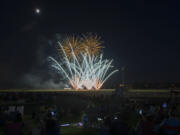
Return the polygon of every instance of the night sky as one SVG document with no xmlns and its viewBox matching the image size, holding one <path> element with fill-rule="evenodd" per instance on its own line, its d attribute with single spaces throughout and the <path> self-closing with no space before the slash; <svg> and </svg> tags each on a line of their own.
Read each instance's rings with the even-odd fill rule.
<svg viewBox="0 0 180 135">
<path fill-rule="evenodd" d="M 48 70 L 46 62 L 47 57 L 52 54 L 51 48 L 55 48 L 55 45 L 50 45 L 46 42 L 53 39 L 58 32 L 61 35 L 79 34 L 90 32 L 98 34 L 104 42 L 104 56 L 110 59 L 114 59 L 114 66 L 119 69 L 125 66 L 125 78 L 126 82 L 180 82 L 180 38 L 180 10 L 176 1 L 172 0 L 167 1 L 165 0 L 156 1 L 150 0 L 130 0 L 119 2 L 107 1 L 96 1 L 72 2 L 68 1 L 52 0 L 12 1 L 8 0 L 5 2 L 1 2 L 1 6 L 0 11 L 1 15 L 0 20 L 0 38 L 1 42 L 0 57 L 0 88 L 11 87 L 15 87 L 20 85 L 24 75 L 34 73 L 47 79 L 45 74 Z M 121 72 L 119 72 L 113 77 L 120 82 L 121 78 Z M 40 9 L 39 15 L 35 12 L 36 8 Z"/>
</svg>

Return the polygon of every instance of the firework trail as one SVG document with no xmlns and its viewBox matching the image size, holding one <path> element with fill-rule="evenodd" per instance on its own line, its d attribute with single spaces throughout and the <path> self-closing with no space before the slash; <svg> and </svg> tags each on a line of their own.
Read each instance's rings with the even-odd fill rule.
<svg viewBox="0 0 180 135">
<path fill-rule="evenodd" d="M 89 53 L 88 50 L 86 52 L 80 53 L 80 58 L 77 58 L 71 45 L 70 43 L 69 45 L 71 49 L 71 58 L 69 58 L 64 49 L 62 45 L 59 43 L 60 46 L 63 53 L 63 58 L 61 63 L 60 63 L 52 57 L 49 57 L 50 59 L 53 63 L 51 66 L 59 71 L 59 73 L 63 74 L 69 82 L 69 83 L 75 90 L 82 89 L 92 90 L 91 89 L 99 90 L 108 78 L 116 72 L 119 70 L 115 70 L 111 71 L 109 70 L 113 67 L 112 64 L 113 60 L 106 60 L 108 59 L 103 60 L 103 55 L 101 54 L 96 56 Z"/>
</svg>

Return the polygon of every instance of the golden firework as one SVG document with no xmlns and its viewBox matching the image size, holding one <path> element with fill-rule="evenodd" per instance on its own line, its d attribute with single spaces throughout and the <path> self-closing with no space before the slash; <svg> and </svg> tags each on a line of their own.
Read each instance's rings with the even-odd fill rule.
<svg viewBox="0 0 180 135">
<path fill-rule="evenodd" d="M 64 52 L 69 59 L 72 59 L 73 55 L 73 54 L 79 59 L 80 54 L 87 53 L 87 52 L 92 56 L 98 55 L 100 52 L 100 51 L 103 47 L 101 46 L 102 42 L 100 41 L 100 37 L 99 37 L 96 35 L 89 34 L 87 35 L 83 35 L 83 37 L 82 38 L 75 36 L 71 36 L 62 41 L 61 45 L 63 46 Z M 60 48 L 61 52 L 63 51 Z"/>
<path fill-rule="evenodd" d="M 88 52 L 91 56 L 96 55 L 98 55 L 103 47 L 101 46 L 102 42 L 100 41 L 100 37 L 99 37 L 96 35 L 89 34 L 86 36 L 84 35 L 82 39 L 81 43 L 83 47 L 85 52 L 87 52 L 88 50 Z"/>
<path fill-rule="evenodd" d="M 63 41 L 62 41 L 61 45 L 62 44 L 64 51 L 68 58 L 71 59 L 73 56 L 73 52 L 75 56 L 78 57 L 81 51 L 82 53 L 84 49 L 82 46 L 81 42 L 78 37 L 72 36 L 71 36 L 67 38 Z"/>
</svg>

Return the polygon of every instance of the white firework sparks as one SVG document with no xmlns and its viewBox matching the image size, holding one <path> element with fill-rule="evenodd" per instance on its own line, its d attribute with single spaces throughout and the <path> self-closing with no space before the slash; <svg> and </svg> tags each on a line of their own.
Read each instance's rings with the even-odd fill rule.
<svg viewBox="0 0 180 135">
<path fill-rule="evenodd" d="M 110 72 L 108 71 L 113 67 L 112 65 L 112 61 L 114 60 L 104 60 L 102 59 L 103 55 L 101 54 L 97 56 L 93 56 L 88 53 L 88 51 L 85 53 L 81 53 L 80 58 L 80 60 L 74 53 L 72 48 L 72 59 L 69 59 L 66 54 L 62 45 L 59 43 L 63 53 L 64 58 L 63 56 L 62 64 L 61 64 L 56 60 L 52 57 L 49 58 L 53 61 L 52 67 L 53 67 L 59 71 L 60 73 L 64 75 L 69 82 L 69 83 L 75 90 L 82 89 L 92 90 L 91 89 L 99 90 L 108 78 L 113 74 L 119 70 L 114 70 Z"/>
</svg>

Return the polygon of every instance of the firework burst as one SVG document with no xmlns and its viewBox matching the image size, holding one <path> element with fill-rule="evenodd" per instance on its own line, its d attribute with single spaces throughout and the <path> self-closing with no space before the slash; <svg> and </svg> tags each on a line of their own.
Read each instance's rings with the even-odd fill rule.
<svg viewBox="0 0 180 135">
<path fill-rule="evenodd" d="M 89 90 L 94 89 L 99 90 L 108 78 L 113 74 L 119 70 L 108 71 L 113 67 L 112 64 L 112 60 L 102 60 L 103 56 L 102 54 L 98 55 L 91 55 L 88 51 L 81 53 L 80 52 L 79 58 L 77 57 L 75 52 L 74 52 L 73 48 L 70 43 L 69 46 L 71 49 L 71 58 L 68 57 L 69 55 L 65 49 L 64 50 L 64 46 L 59 43 L 59 44 L 64 56 L 62 62 L 60 63 L 53 58 L 51 56 L 50 58 L 52 61 L 53 62 L 52 67 L 54 67 L 58 71 L 65 76 L 69 83 L 75 90 L 82 89 L 87 89 Z"/>
<path fill-rule="evenodd" d="M 63 51 L 61 47 L 60 46 L 60 51 L 63 55 L 65 53 L 69 60 L 70 59 L 73 57 L 72 54 L 72 49 L 73 51 L 75 56 L 78 57 L 79 57 L 81 51 L 82 53 L 84 50 L 84 49 L 79 38 L 74 36 L 73 36 L 66 38 L 61 44 L 63 47 Z"/>
<path fill-rule="evenodd" d="M 88 51 L 91 56 L 96 55 L 98 55 L 103 47 L 101 46 L 102 42 L 100 41 L 100 37 L 99 37 L 96 35 L 88 34 L 90 35 L 85 36 L 87 35 L 84 35 L 81 43 L 85 51 L 85 53 L 87 49 Z"/>
<path fill-rule="evenodd" d="M 63 51 L 65 52 L 67 57 L 70 59 L 74 58 L 73 57 L 72 52 L 72 49 L 74 54 L 79 60 L 79 58 L 81 54 L 82 53 L 86 53 L 88 50 L 88 52 L 91 56 L 95 55 L 99 55 L 100 52 L 103 47 L 101 46 L 102 42 L 100 41 L 100 37 L 99 37 L 96 35 L 89 34 L 87 35 L 83 35 L 83 37 L 82 38 L 74 36 L 71 36 L 65 39 L 61 44 L 63 46 L 63 50 L 62 50 L 61 46 L 60 49 L 59 49 L 62 54 Z"/>
</svg>

